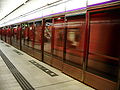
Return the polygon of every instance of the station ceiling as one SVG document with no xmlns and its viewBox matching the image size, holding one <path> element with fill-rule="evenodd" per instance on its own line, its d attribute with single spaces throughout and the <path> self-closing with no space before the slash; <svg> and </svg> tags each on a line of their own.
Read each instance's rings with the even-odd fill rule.
<svg viewBox="0 0 120 90">
<path fill-rule="evenodd" d="M 0 0 L 0 20 L 6 16 L 8 14 L 18 7 L 22 4 L 26 2 L 28 0 Z"/>
<path fill-rule="evenodd" d="M 57 2 L 61 1 L 65 1 L 63 0 L 0 0 L 0 23 L 5 21 L 9 21 L 8 20 L 13 18 L 24 14 L 31 11 L 43 6 L 48 5 L 51 3 L 59 1 Z M 68 0 L 70 1 L 72 0 Z"/>
<path fill-rule="evenodd" d="M 19 22 L 30 20 L 32 19 L 41 17 L 49 15 L 56 13 L 69 11 L 78 9 L 82 8 L 86 8 L 88 5 L 92 5 L 105 2 L 116 1 L 120 1 L 118 0 L 0 0 L 0 27 L 2 26 L 9 25 Z"/>
</svg>

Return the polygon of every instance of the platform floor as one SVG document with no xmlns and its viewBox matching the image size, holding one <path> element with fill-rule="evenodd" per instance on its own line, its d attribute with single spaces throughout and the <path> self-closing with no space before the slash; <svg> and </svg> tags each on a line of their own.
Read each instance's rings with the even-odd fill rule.
<svg viewBox="0 0 120 90">
<path fill-rule="evenodd" d="M 95 90 L 90 87 L 68 76 L 64 74 L 60 71 L 46 64 L 39 61 L 23 52 L 2 41 L 0 41 L 0 90 Z"/>
</svg>

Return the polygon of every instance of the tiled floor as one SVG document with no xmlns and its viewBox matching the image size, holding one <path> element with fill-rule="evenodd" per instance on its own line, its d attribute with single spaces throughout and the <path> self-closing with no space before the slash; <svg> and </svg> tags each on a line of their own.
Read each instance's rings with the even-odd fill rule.
<svg viewBox="0 0 120 90">
<path fill-rule="evenodd" d="M 58 70 L 46 64 L 41 62 L 30 56 L 21 51 L 20 51 L 9 45 L 10 46 L 5 46 L 8 44 L 4 43 L 1 43 L 4 41 L 0 41 L 0 48 L 0 49 L 10 61 L 17 69 L 23 76 L 32 86 L 35 90 L 95 90 L 90 87 L 89 87 L 78 81 L 77 81 L 70 77 L 62 73 Z M 0 56 L 0 90 L 22 90 L 21 86 L 19 84 L 6 65 L 2 58 Z M 32 60 L 50 70 L 58 75 L 59 76 L 56 76 L 52 77 L 41 69 L 40 69 L 34 65 L 30 62 L 28 62 Z M 16 53 L 15 50 L 16 50 L 23 54 L 20 54 Z"/>
</svg>

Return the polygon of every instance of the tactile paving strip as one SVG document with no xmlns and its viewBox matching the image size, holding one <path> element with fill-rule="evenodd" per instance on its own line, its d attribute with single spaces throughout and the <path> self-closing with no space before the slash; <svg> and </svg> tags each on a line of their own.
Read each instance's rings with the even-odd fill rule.
<svg viewBox="0 0 120 90">
<path fill-rule="evenodd" d="M 5 42 L 0 42 L 3 43 Z"/>
<path fill-rule="evenodd" d="M 16 50 L 12 50 L 19 55 L 24 55 L 22 53 Z"/>
<path fill-rule="evenodd" d="M 6 44 L 5 46 L 10 47 L 10 46 Z"/>
<path fill-rule="evenodd" d="M 57 74 L 43 66 L 36 62 L 32 60 L 28 61 L 31 63 L 46 73 L 52 77 L 57 76 L 59 76 Z"/>
<path fill-rule="evenodd" d="M 31 85 L 23 76 L 17 69 L 10 61 L 4 54 L 0 49 L 0 55 L 9 69 L 19 84 L 23 90 L 35 90 Z"/>
</svg>

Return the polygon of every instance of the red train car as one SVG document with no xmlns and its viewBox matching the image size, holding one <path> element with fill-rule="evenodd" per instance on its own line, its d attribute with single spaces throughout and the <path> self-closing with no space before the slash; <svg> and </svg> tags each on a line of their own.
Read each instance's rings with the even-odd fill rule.
<svg viewBox="0 0 120 90">
<path fill-rule="evenodd" d="M 49 17 L 43 18 L 39 20 L 31 22 L 32 21 L 25 22 L 27 23 L 24 27 L 20 26 L 12 29 L 12 45 L 24 51 L 34 57 L 58 69 L 72 77 L 93 87 L 99 90 L 116 90 L 119 86 L 120 54 L 120 29 L 119 31 L 120 25 L 120 6 L 115 4 L 116 5 L 107 6 L 89 7 L 83 11 L 87 13 L 80 13 L 79 11 L 60 14 Z M 4 41 L 6 41 L 6 29 L 2 29 L 1 34 Z M 8 33 L 7 35 L 9 35 L 9 32 Z M 23 24 L 25 23 L 20 23 Z M 7 37 L 10 38 L 9 36 Z"/>
</svg>

